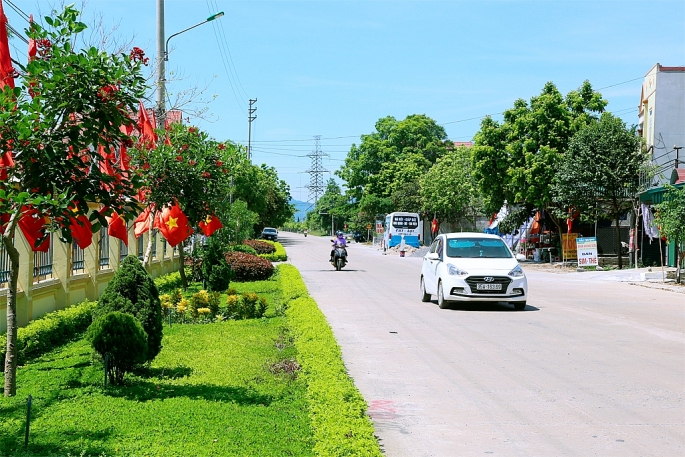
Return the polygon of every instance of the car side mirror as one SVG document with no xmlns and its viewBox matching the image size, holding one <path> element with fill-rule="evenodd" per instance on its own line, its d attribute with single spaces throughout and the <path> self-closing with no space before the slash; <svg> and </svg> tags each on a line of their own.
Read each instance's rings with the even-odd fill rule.
<svg viewBox="0 0 685 457">
<path fill-rule="evenodd" d="M 429 253 L 424 257 L 429 260 L 439 260 L 440 257 L 438 253 Z"/>
</svg>

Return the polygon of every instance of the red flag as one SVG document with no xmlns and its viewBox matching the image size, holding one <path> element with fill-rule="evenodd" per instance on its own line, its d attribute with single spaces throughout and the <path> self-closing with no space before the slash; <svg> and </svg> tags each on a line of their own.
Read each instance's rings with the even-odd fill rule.
<svg viewBox="0 0 685 457">
<path fill-rule="evenodd" d="M 120 217 L 117 212 L 113 212 L 112 217 L 106 217 L 108 224 L 108 235 L 117 238 L 121 240 L 128 246 L 128 232 L 125 220 Z"/>
<path fill-rule="evenodd" d="M 31 38 L 29 38 L 28 43 L 28 57 L 29 62 L 35 59 L 35 57 L 37 53 L 37 47 L 35 39 Z M 32 26 L 33 22 L 33 16 L 34 15 L 30 14 L 29 23 L 30 23 L 31 31 L 33 28 Z"/>
<path fill-rule="evenodd" d="M 71 222 L 70 229 L 72 234 L 73 242 L 77 244 L 81 249 L 85 249 L 92 244 L 92 226 L 86 215 L 80 215 L 76 218 L 69 216 L 70 224 Z"/>
<path fill-rule="evenodd" d="M 149 205 L 134 221 L 134 234 L 135 238 L 139 238 L 139 237 L 150 229 L 150 216 L 151 208 Z"/>
<path fill-rule="evenodd" d="M 174 247 L 183 241 L 192 233 L 192 229 L 189 227 L 187 218 L 176 202 L 174 205 L 170 207 L 172 208 L 166 207 L 162 210 L 161 214 L 155 221 L 155 228 L 158 228 L 159 230 L 170 245 L 170 246 Z"/>
<path fill-rule="evenodd" d="M 15 70 L 12 65 L 9 48 L 7 33 L 7 18 L 4 12 L 2 1 L 0 0 L 0 89 L 4 88 L 5 85 L 9 85 L 13 89 L 15 86 L 14 80 Z"/>
<path fill-rule="evenodd" d="M 50 245 L 48 236 L 37 247 L 36 244 L 37 240 L 44 237 L 46 233 L 45 227 L 49 220 L 44 216 L 40 216 L 37 210 L 32 208 L 22 207 L 22 214 L 18 222 L 21 231 L 31 247 L 32 251 L 44 252 L 48 252 Z"/>
<path fill-rule="evenodd" d="M 431 223 L 431 232 L 436 235 L 439 229 L 439 225 L 437 219 L 436 220 L 435 216 Z"/>
<path fill-rule="evenodd" d="M 145 145 L 149 148 L 154 148 L 157 141 L 157 136 L 154 130 L 154 126 L 151 121 L 143 104 L 142 99 L 140 103 L 138 115 L 138 129 L 140 132 Z"/>
<path fill-rule="evenodd" d="M 200 228 L 204 235 L 208 237 L 212 235 L 215 231 L 223 227 L 223 226 L 219 219 L 214 215 L 210 216 L 207 216 L 206 219 L 198 224 Z"/>
</svg>

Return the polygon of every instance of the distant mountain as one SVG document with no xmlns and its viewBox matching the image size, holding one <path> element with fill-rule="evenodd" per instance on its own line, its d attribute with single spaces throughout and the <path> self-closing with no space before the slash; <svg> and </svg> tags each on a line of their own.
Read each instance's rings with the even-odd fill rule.
<svg viewBox="0 0 685 457">
<path fill-rule="evenodd" d="M 293 217 L 295 221 L 302 221 L 306 218 L 307 211 L 313 209 L 313 204 L 308 202 L 298 201 L 300 200 L 291 199 L 290 202 L 291 204 L 295 205 L 296 211 Z"/>
</svg>

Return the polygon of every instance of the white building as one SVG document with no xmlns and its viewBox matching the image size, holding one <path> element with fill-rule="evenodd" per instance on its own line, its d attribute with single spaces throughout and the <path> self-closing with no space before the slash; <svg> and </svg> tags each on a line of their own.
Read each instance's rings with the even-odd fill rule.
<svg viewBox="0 0 685 457">
<path fill-rule="evenodd" d="M 685 168 L 685 150 L 678 149 L 685 146 L 685 67 L 666 67 L 657 63 L 647 72 L 643 83 L 639 110 L 639 133 L 644 139 L 652 158 L 653 163 L 658 167 L 656 181 L 659 186 L 670 181 L 674 168 Z"/>
</svg>

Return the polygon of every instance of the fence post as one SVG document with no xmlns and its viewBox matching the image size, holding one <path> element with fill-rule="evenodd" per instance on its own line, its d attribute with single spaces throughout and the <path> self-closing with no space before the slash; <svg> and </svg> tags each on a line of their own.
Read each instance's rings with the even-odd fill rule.
<svg viewBox="0 0 685 457">
<path fill-rule="evenodd" d="M 33 396 L 29 395 L 27 401 L 26 427 L 25 430 L 25 447 L 28 447 L 29 437 L 30 425 L 31 411 L 32 401 L 32 397 Z"/>
</svg>

